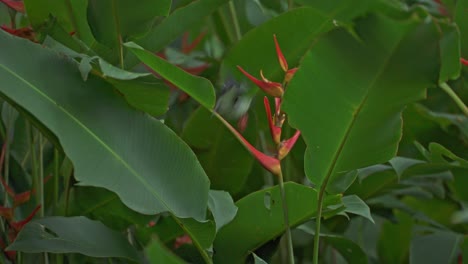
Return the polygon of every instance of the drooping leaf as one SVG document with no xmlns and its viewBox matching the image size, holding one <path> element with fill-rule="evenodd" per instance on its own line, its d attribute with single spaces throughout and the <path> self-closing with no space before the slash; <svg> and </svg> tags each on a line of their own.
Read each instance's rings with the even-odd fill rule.
<svg viewBox="0 0 468 264">
<path fill-rule="evenodd" d="M 189 74 L 183 70 L 150 52 L 142 49 L 142 48 L 134 43 L 126 43 L 125 46 L 129 48 L 141 61 L 165 79 L 169 81 L 189 95 L 203 106 L 209 109 L 213 109 L 215 102 L 215 95 L 213 86 L 210 81 L 204 78 Z"/>
<path fill-rule="evenodd" d="M 226 225 L 219 231 L 214 243 L 214 249 L 215 253 L 213 257 L 215 262 L 230 263 L 243 263 L 247 256 L 258 247 L 280 235 L 286 230 L 283 221 L 283 214 L 279 190 L 278 186 L 255 192 L 250 194 L 236 202 L 236 206 L 239 208 L 236 216 L 233 221 Z M 285 184 L 285 192 L 287 201 L 290 225 L 295 226 L 304 222 L 315 216 L 317 208 L 317 192 L 312 188 L 294 183 L 289 182 Z M 328 196 L 325 200 L 325 207 L 329 205 L 341 203 L 339 196 Z M 265 206 L 265 196 L 269 196 L 270 200 L 269 207 Z"/>
<path fill-rule="evenodd" d="M 356 31 L 362 40 L 358 41 L 344 30 L 337 30 L 321 38 L 306 56 L 286 91 L 283 108 L 288 113 L 290 124 L 300 130 L 308 147 L 305 159 L 306 174 L 312 182 L 320 186 L 328 179 L 327 190 L 333 193 L 343 192 L 352 182 L 354 177 L 343 177 L 347 172 L 363 167 L 387 161 L 395 155 L 401 135 L 401 112 L 407 103 L 423 98 L 425 89 L 432 84 L 437 73 L 437 62 L 431 59 L 438 54 L 437 45 L 437 34 L 433 24 L 423 23 L 416 18 L 399 22 L 383 16 L 371 15 L 356 22 Z M 423 39 L 428 44 L 421 47 L 420 43 Z"/>
<path fill-rule="evenodd" d="M 355 195 L 348 195 L 350 196 L 345 196 L 342 198 L 344 206 L 346 207 L 345 212 L 346 212 L 362 216 L 366 218 L 373 223 L 374 223 L 374 221 L 370 213 L 370 211 L 369 207 L 362 199 Z"/>
<path fill-rule="evenodd" d="M 182 137 L 194 150 L 198 158 L 209 178 L 212 184 L 212 188 L 229 191 L 232 195 L 238 193 L 244 185 L 251 170 L 254 161 L 252 155 L 245 149 L 228 129 L 211 113 L 203 108 L 195 110 L 184 126 Z M 250 143 L 254 139 L 256 131 L 248 126 L 243 135 Z"/>
<path fill-rule="evenodd" d="M 0 52 L 0 77 L 2 81 L 0 88 L 2 95 L 12 100 L 32 114 L 57 135 L 64 150 L 75 166 L 75 177 L 80 184 L 106 188 L 116 193 L 125 205 L 138 212 L 148 214 L 170 211 L 180 217 L 193 217 L 199 220 L 205 219 L 208 196 L 209 181 L 189 147 L 161 122 L 128 107 L 123 99 L 113 92 L 112 88 L 104 82 L 91 76 L 85 84 L 82 80 L 75 64 L 40 46 L 24 40 L 15 38 L 0 32 L 0 40 L 3 46 Z M 184 196 L 179 195 L 183 189 Z"/>
<path fill-rule="evenodd" d="M 93 221 L 83 217 L 60 217 L 56 216 L 35 220 L 29 223 L 23 228 L 16 239 L 7 249 L 23 252 L 32 253 L 48 252 L 55 253 L 78 253 L 94 257 L 117 257 L 135 261 L 139 259 L 135 248 L 130 245 L 124 236 L 110 229 L 98 221 Z"/>
<path fill-rule="evenodd" d="M 236 214 L 238 209 L 229 193 L 224 191 L 220 191 L 210 190 L 208 204 L 208 209 L 212 212 L 213 216 L 216 226 L 216 232 L 231 221 L 232 221 Z"/>
</svg>

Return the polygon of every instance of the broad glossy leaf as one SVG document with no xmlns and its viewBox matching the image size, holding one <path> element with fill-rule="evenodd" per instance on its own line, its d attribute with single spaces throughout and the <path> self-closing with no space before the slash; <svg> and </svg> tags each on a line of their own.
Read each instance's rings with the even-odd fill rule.
<svg viewBox="0 0 468 264">
<path fill-rule="evenodd" d="M 216 232 L 216 227 L 214 221 L 210 220 L 203 222 L 199 222 L 194 220 L 190 218 L 186 218 L 184 219 L 178 219 L 179 224 L 182 229 L 192 238 L 193 243 L 197 243 L 201 249 L 205 250 L 210 248 L 215 238 Z"/>
<path fill-rule="evenodd" d="M 258 247 L 280 235 L 286 230 L 283 221 L 283 214 L 280 196 L 279 186 L 270 188 L 255 192 L 250 194 L 235 203 L 238 208 L 238 212 L 234 220 L 225 226 L 219 231 L 214 243 L 214 249 L 215 253 L 213 257 L 215 262 L 224 263 L 243 263 L 247 256 Z M 317 208 L 317 192 L 312 188 L 294 183 L 290 182 L 285 184 L 286 199 L 289 211 L 289 222 L 291 226 L 296 226 L 310 219 L 315 216 Z M 325 206 L 340 203 L 339 196 L 328 196 L 325 200 Z M 268 197 L 268 207 L 266 204 L 265 197 Z"/>
<path fill-rule="evenodd" d="M 95 257 L 117 257 L 135 261 L 139 259 L 135 248 L 130 245 L 124 236 L 117 232 L 110 229 L 98 221 L 93 221 L 83 217 L 48 217 L 30 222 L 23 228 L 14 242 L 7 249 L 23 252 L 32 253 L 48 252 L 55 253 L 78 253 Z"/>
<path fill-rule="evenodd" d="M 234 203 L 232 198 L 228 192 L 222 191 L 210 190 L 208 202 L 208 207 L 212 214 L 216 225 L 216 232 L 231 221 L 232 221 L 236 214 L 238 209 Z"/>
<path fill-rule="evenodd" d="M 127 71 L 123 69 L 117 67 L 109 63 L 102 59 L 99 59 L 99 65 L 103 74 L 103 77 L 109 77 L 120 80 L 130 80 L 150 75 L 150 73 L 140 73 Z"/>
<path fill-rule="evenodd" d="M 354 214 L 362 216 L 366 218 L 373 223 L 374 223 L 374 221 L 370 213 L 370 210 L 368 205 L 361 199 L 357 196 L 355 195 L 351 195 L 347 196 L 343 196 L 342 200 L 345 207 L 345 212 Z"/>
<path fill-rule="evenodd" d="M 413 220 L 410 216 L 398 210 L 395 214 L 397 218 L 398 223 L 393 223 L 389 221 L 384 222 L 380 232 L 377 246 L 379 261 L 383 263 L 402 263 L 408 260 L 407 258 L 412 236 L 412 229 L 414 225 Z"/>
<path fill-rule="evenodd" d="M 199 220 L 205 219 L 208 195 L 209 181 L 192 151 L 173 132 L 160 122 L 143 113 L 134 110 L 103 81 L 92 77 L 87 82 L 83 82 L 76 66 L 70 61 L 40 46 L 24 40 L 15 38 L 0 32 L 0 40 L 3 47 L 0 53 L 0 77 L 2 81 L 0 92 L 26 109 L 57 135 L 65 152 L 72 161 L 75 168 L 75 177 L 80 184 L 106 188 L 116 193 L 126 206 L 140 213 L 153 214 L 169 211 L 180 217 L 193 217 Z M 183 189 L 184 196 L 179 195 Z"/>
<path fill-rule="evenodd" d="M 436 232 L 432 234 L 416 236 L 411 242 L 409 262 L 411 264 L 443 263 L 453 263 L 456 258 L 459 246 L 462 241 L 462 236 L 455 233 L 449 232 L 444 232 Z"/>
<path fill-rule="evenodd" d="M 180 68 L 176 66 L 148 51 L 143 49 L 134 43 L 126 43 L 125 46 L 129 48 L 141 61 L 165 79 L 169 81 L 189 95 L 203 106 L 209 109 L 213 109 L 215 102 L 215 95 L 213 86 L 210 81 L 204 78 L 189 74 Z"/>
<path fill-rule="evenodd" d="M 207 110 L 203 108 L 198 108 L 191 116 L 186 123 L 181 137 L 192 147 L 205 171 L 210 179 L 212 188 L 229 191 L 232 194 L 238 193 L 244 185 L 251 170 L 254 160 L 251 154 L 245 148 L 223 124 Z M 255 137 L 255 131 L 248 126 L 243 135 L 250 143 Z"/>
<path fill-rule="evenodd" d="M 281 49 L 291 69 L 295 67 L 301 58 L 310 47 L 313 40 L 317 38 L 320 34 L 332 29 L 333 25 L 331 20 L 312 8 L 298 8 L 274 18 L 250 31 L 229 51 L 222 63 L 222 74 L 228 76 L 234 74 L 241 77 L 241 73 L 236 68 L 237 64 L 253 75 L 257 77 L 261 69 L 268 79 L 278 81 L 282 79 L 284 73 L 280 66 L 276 55 L 275 46 L 272 35 L 276 34 Z"/>
<path fill-rule="evenodd" d="M 334 248 L 350 263 L 360 263 L 364 264 L 368 263 L 368 259 L 366 254 L 360 246 L 349 239 L 341 236 L 333 235 L 324 235 L 323 237 L 327 244 L 330 244 Z"/>
<path fill-rule="evenodd" d="M 383 16 L 371 15 L 356 22 L 356 32 L 362 41 L 357 40 L 344 30 L 333 31 L 319 40 L 305 57 L 300 67 L 286 91 L 283 108 L 288 113 L 290 124 L 300 130 L 308 147 L 305 160 L 306 174 L 311 181 L 319 186 L 328 178 L 327 190 L 332 193 L 343 192 L 352 181 L 352 177 L 347 178 L 347 185 L 342 182 L 345 172 L 387 161 L 395 155 L 401 135 L 401 112 L 406 104 L 424 97 L 426 88 L 437 80 L 437 62 L 432 59 L 438 55 L 437 44 L 438 37 L 434 25 L 421 22 L 415 18 L 399 22 Z M 421 41 L 428 44 L 421 46 Z"/>
<path fill-rule="evenodd" d="M 222 5 L 228 2 L 228 0 L 195 0 L 189 4 L 178 9 L 171 13 L 168 17 L 155 27 L 142 39 L 138 41 L 141 46 L 150 51 L 155 52 L 159 51 L 183 33 L 191 28 L 193 25 L 198 23 L 215 11 Z"/>
</svg>

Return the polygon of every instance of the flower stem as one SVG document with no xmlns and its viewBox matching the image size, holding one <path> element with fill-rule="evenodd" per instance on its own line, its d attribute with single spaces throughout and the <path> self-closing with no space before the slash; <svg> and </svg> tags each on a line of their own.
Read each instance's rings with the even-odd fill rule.
<svg viewBox="0 0 468 264">
<path fill-rule="evenodd" d="M 229 2 L 229 6 L 230 14 L 231 15 L 234 28 L 236 36 L 236 41 L 239 41 L 242 37 L 242 35 L 240 29 L 239 22 L 238 22 L 236 10 L 234 4 L 234 0 L 233 0 Z"/>
<path fill-rule="evenodd" d="M 320 235 L 321 220 L 323 204 L 323 199 L 326 185 L 322 185 L 318 194 L 318 204 L 316 222 L 316 227 L 314 236 L 313 253 L 313 264 L 318 264 L 319 251 Z"/>
<path fill-rule="evenodd" d="M 444 82 L 439 85 L 441 89 L 445 91 L 457 105 L 466 117 L 467 115 L 468 117 L 468 108 L 460 98 L 451 88 L 448 84 Z"/>
<path fill-rule="evenodd" d="M 278 176 L 278 178 L 280 191 L 283 210 L 283 214 L 285 227 L 286 229 L 285 233 L 287 246 L 287 255 L 288 263 L 290 264 L 294 264 L 294 254 L 292 240 L 291 232 L 289 222 L 289 216 L 287 203 L 283 177 L 281 170 Z"/>
</svg>

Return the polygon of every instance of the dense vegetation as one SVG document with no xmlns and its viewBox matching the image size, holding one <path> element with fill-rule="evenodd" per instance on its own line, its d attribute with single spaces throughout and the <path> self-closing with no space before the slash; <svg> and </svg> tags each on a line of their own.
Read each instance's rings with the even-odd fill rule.
<svg viewBox="0 0 468 264">
<path fill-rule="evenodd" d="M 0 95 L 1 99 L 0 212 L 0 263 L 413 263 L 468 263 L 468 110 L 464 102 L 468 97 L 468 47 L 468 0 L 232 0 L 65 0 L 0 0 Z"/>
</svg>

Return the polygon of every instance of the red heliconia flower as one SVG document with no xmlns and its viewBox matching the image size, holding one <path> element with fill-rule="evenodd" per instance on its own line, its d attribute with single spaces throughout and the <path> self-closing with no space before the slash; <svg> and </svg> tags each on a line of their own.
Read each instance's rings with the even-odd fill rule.
<svg viewBox="0 0 468 264">
<path fill-rule="evenodd" d="M 182 51 L 184 54 L 188 54 L 189 53 L 198 46 L 202 39 L 205 37 L 206 33 L 207 32 L 203 32 L 198 35 L 191 43 L 188 42 L 189 32 L 185 32 L 183 36 L 182 37 Z"/>
<path fill-rule="evenodd" d="M 463 58 L 460 58 L 460 62 L 466 66 L 468 66 L 468 60 Z"/>
<path fill-rule="evenodd" d="M 275 46 L 277 55 L 281 68 L 286 72 L 288 71 L 288 65 L 286 60 L 281 50 L 277 40 L 276 35 L 273 35 L 274 37 Z"/>
<path fill-rule="evenodd" d="M 225 125 L 244 146 L 257 160 L 263 167 L 275 175 L 280 175 L 281 171 L 280 161 L 274 157 L 270 156 L 267 155 L 258 150 L 253 146 L 234 128 L 225 120 L 220 116 L 216 113 L 215 113 L 219 118 L 221 122 L 223 122 Z"/>
<path fill-rule="evenodd" d="M 27 39 L 34 42 L 37 42 L 35 37 L 35 33 L 30 27 L 26 27 L 17 29 L 13 29 L 6 26 L 2 25 L 0 28 L 9 33 L 16 36 Z"/>
<path fill-rule="evenodd" d="M 301 133 L 298 129 L 293 136 L 289 139 L 285 140 L 282 142 L 281 143 L 278 150 L 278 159 L 281 160 L 288 154 L 295 144 Z"/>
<path fill-rule="evenodd" d="M 243 133 L 247 127 L 249 117 L 248 113 L 244 113 L 239 119 L 237 123 L 237 127 L 239 132 Z"/>
<path fill-rule="evenodd" d="M 276 124 L 276 118 L 279 113 L 280 98 L 274 98 L 277 99 L 275 104 L 276 108 L 275 115 L 276 116 L 272 117 L 270 105 L 268 98 L 265 95 L 264 100 L 264 104 L 266 112 L 270 130 L 271 135 L 273 140 L 276 144 L 280 144 L 281 134 L 281 125 L 283 124 Z"/>
<path fill-rule="evenodd" d="M 0 217 L 2 217 L 6 219 L 7 220 L 12 220 L 14 215 L 13 208 L 6 207 L 0 206 Z"/>
<path fill-rule="evenodd" d="M 19 232 L 26 224 L 30 222 L 35 215 L 39 210 L 41 207 L 41 205 L 38 205 L 28 216 L 28 217 L 23 220 L 15 222 L 10 222 L 9 225 L 17 232 Z"/>
<path fill-rule="evenodd" d="M 281 83 L 273 82 L 270 81 L 264 77 L 262 71 L 260 71 L 260 74 L 262 78 L 262 80 L 260 80 L 254 77 L 247 72 L 241 67 L 237 66 L 238 69 L 262 90 L 269 95 L 276 97 L 280 97 L 283 95 L 284 91 L 283 87 Z"/>
<path fill-rule="evenodd" d="M 24 13 L 25 12 L 24 7 L 24 3 L 22 1 L 6 0 L 0 0 L 0 2 L 4 3 L 6 5 L 10 8 L 13 9 L 18 12 Z"/>
</svg>

